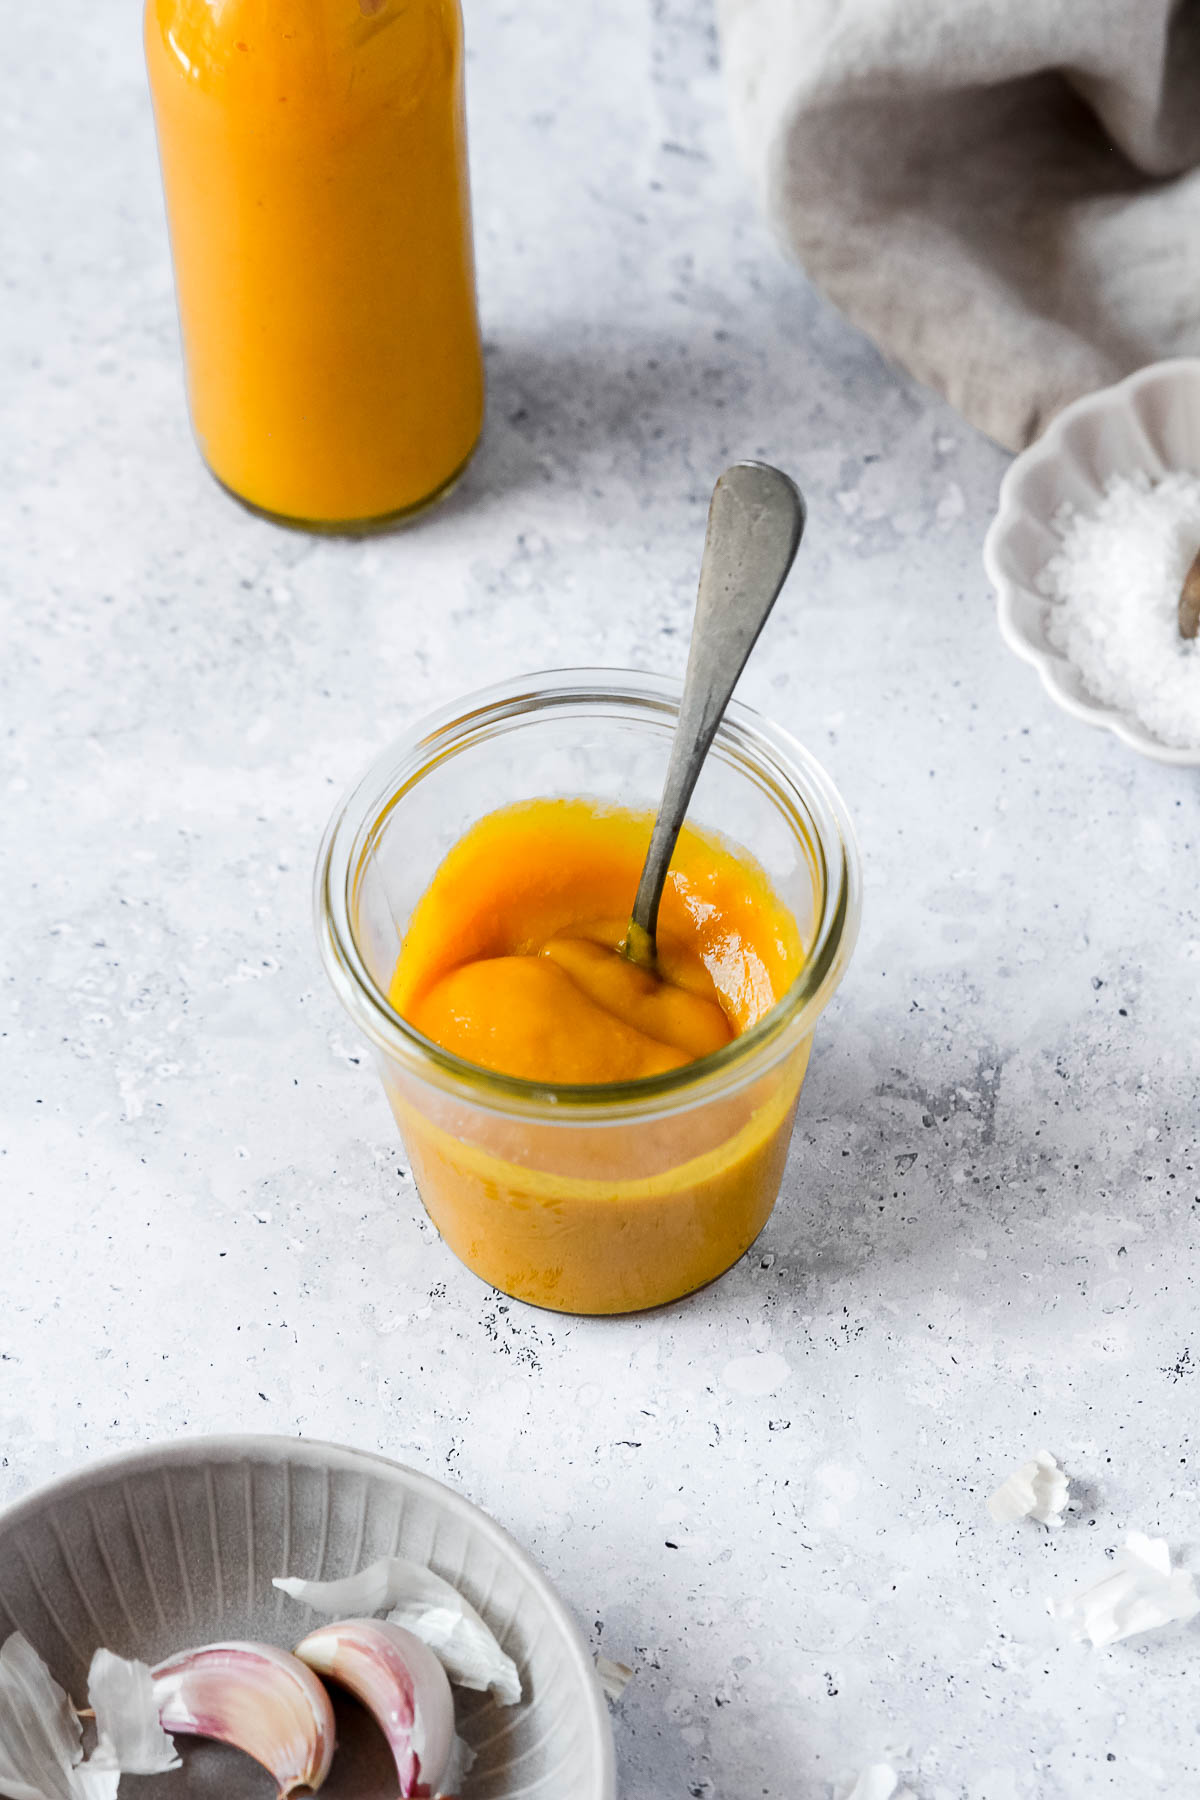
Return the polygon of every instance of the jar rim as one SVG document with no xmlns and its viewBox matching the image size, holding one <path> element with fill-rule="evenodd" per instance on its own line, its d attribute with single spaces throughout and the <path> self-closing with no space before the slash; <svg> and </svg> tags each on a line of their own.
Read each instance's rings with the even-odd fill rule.
<svg viewBox="0 0 1200 1800">
<path fill-rule="evenodd" d="M 358 944 L 353 924 L 356 884 L 372 845 L 395 805 L 427 774 L 496 722 L 525 717 L 566 705 L 624 703 L 661 716 L 677 716 L 682 685 L 668 677 L 618 669 L 571 668 L 538 672 L 479 689 L 421 718 L 383 752 L 345 793 L 325 830 L 314 871 L 314 912 L 318 944 L 326 972 L 346 1012 L 377 1050 L 418 1077 L 471 1103 L 514 1116 L 575 1124 L 670 1113 L 736 1091 L 769 1069 L 807 1035 L 840 982 L 857 937 L 861 900 L 861 871 L 855 834 L 843 799 L 822 766 L 789 733 L 738 701 L 730 703 L 713 747 L 771 782 L 772 796 L 819 858 L 818 924 L 806 961 L 787 990 L 757 1022 L 715 1053 L 659 1074 L 619 1083 L 552 1085 L 487 1069 L 439 1046 L 398 1013 L 373 977 Z"/>
</svg>

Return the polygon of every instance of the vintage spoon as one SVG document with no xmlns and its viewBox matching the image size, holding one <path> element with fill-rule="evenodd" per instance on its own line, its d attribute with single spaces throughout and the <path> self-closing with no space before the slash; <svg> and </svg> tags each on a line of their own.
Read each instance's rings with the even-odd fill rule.
<svg viewBox="0 0 1200 1800">
<path fill-rule="evenodd" d="M 657 919 L 668 868 L 699 773 L 736 684 L 789 571 L 801 540 L 806 517 L 803 497 L 784 473 L 763 463 L 745 461 L 732 465 L 718 478 L 711 501 L 683 693 L 663 791 L 622 952 L 641 968 L 655 967 Z"/>
<path fill-rule="evenodd" d="M 1178 625 L 1180 636 L 1185 639 L 1195 639 L 1200 633 L 1200 552 L 1198 552 L 1184 579 L 1178 604 Z"/>
</svg>

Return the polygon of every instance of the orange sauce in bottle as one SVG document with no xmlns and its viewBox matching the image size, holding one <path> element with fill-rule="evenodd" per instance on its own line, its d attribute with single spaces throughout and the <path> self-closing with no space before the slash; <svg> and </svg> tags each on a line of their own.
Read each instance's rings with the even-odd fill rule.
<svg viewBox="0 0 1200 1800">
<path fill-rule="evenodd" d="M 460 0 L 146 0 L 145 45 L 164 182 L 192 419 L 202 453 L 218 479 L 248 504 L 286 520 L 327 527 L 368 523 L 417 509 L 445 490 L 466 463 L 479 436 L 483 406 L 483 372 L 476 308 L 463 100 Z"/>
</svg>

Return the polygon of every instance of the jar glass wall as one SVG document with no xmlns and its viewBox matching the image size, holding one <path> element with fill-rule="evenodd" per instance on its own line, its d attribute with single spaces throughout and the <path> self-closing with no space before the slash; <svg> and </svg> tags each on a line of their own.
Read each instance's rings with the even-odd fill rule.
<svg viewBox="0 0 1200 1800">
<path fill-rule="evenodd" d="M 738 704 L 730 707 L 698 784 L 688 818 L 753 857 L 798 925 L 807 954 L 796 980 L 764 1017 L 718 1053 L 655 1077 L 623 1084 L 552 1088 L 479 1068 L 432 1044 L 390 1006 L 387 996 L 407 921 L 447 853 L 480 818 L 515 802 L 563 795 L 654 813 L 678 711 L 679 687 L 664 680 L 616 671 L 566 671 L 527 678 L 486 691 L 419 726 L 380 759 L 337 811 L 320 852 L 316 880 L 317 929 L 323 958 L 339 998 L 372 1046 L 427 1212 L 451 1248 L 483 1279 L 515 1297 L 561 1311 L 627 1312 L 675 1299 L 719 1275 L 743 1254 L 763 1227 L 777 1196 L 814 1025 L 844 972 L 857 931 L 860 885 L 857 851 L 843 802 L 817 763 L 787 735 Z"/>
</svg>

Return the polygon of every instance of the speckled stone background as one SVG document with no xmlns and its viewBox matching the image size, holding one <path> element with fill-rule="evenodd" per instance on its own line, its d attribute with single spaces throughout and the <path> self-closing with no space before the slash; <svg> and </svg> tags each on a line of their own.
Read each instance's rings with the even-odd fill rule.
<svg viewBox="0 0 1200 1800">
<path fill-rule="evenodd" d="M 1060 716 L 999 642 L 978 553 L 1005 459 L 840 322 L 772 246 L 730 152 L 710 9 L 700 0 L 467 0 L 477 223 L 491 393 L 487 441 L 456 498 L 414 531 L 371 543 L 308 541 L 246 516 L 204 474 L 184 417 L 169 266 L 133 0 L 97 0 L 6 17 L 2 695 L 4 908 L 0 1496 L 7 1499 L 103 1450 L 189 1431 L 274 1428 L 373 1446 L 458 1484 L 533 1548 L 596 1643 L 639 1669 L 615 1715 L 624 1799 L 829 1800 L 868 1762 L 888 1755 L 919 1800 L 1139 1800 L 1200 1785 L 1200 1628 L 1096 1652 L 1066 1643 L 1043 1599 L 1101 1575 L 1129 1526 L 1163 1533 L 1200 1561 L 1200 1351 L 1194 1271 L 1200 1221 L 1198 780 L 1148 763 Z M 373 1075 L 323 983 L 309 929 L 309 868 L 328 810 L 360 765 L 421 710 L 498 676 L 574 661 L 681 670 L 708 488 L 726 459 L 774 458 L 800 478 L 812 507 L 803 559 L 741 690 L 824 758 L 857 815 L 868 873 L 863 939 L 819 1039 L 780 1206 L 756 1250 L 713 1291 L 640 1321 L 588 1322 L 537 1314 L 480 1287 L 425 1224 Z M 1081 1505 L 1061 1534 L 991 1527 L 985 1493 L 1039 1444 L 1065 1459 Z"/>
</svg>

